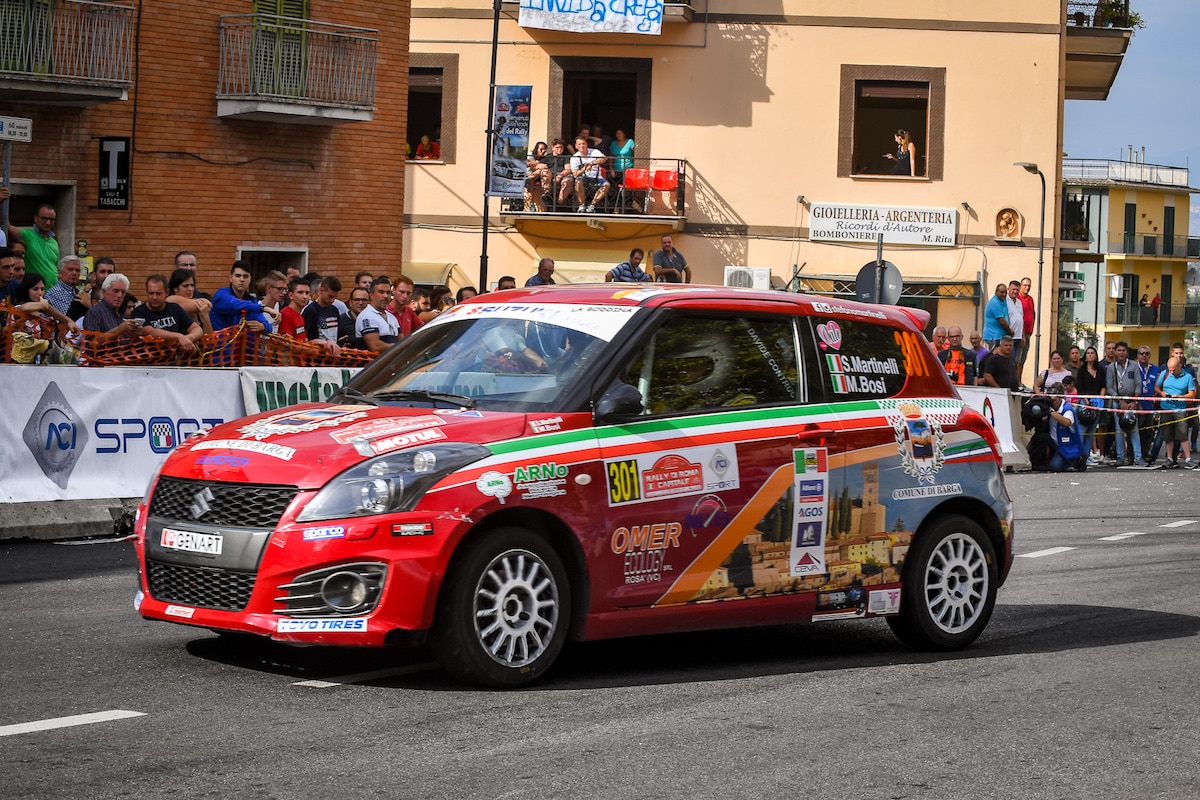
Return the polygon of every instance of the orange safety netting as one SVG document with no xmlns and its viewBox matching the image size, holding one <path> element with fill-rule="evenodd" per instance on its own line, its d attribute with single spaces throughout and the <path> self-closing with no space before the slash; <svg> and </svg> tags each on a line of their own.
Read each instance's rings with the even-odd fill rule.
<svg viewBox="0 0 1200 800">
<path fill-rule="evenodd" d="M 6 304 L 0 304 L 0 315 L 5 315 L 0 330 L 0 359 L 7 363 L 14 363 L 13 350 L 15 343 L 20 354 L 32 339 L 46 339 L 74 347 L 78 352 L 78 364 L 89 366 L 144 366 L 231 367 L 251 366 L 360 367 L 368 365 L 377 354 L 370 351 L 342 348 L 336 356 L 320 345 L 253 330 L 244 323 L 204 335 L 192 352 L 185 352 L 178 343 L 148 336 L 86 332 L 71 335 L 63 324 L 35 313 L 25 313 Z"/>
</svg>

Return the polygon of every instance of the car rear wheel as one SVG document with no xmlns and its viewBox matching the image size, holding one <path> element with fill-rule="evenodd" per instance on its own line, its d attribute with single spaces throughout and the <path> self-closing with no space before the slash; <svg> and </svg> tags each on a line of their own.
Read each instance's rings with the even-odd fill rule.
<svg viewBox="0 0 1200 800">
<path fill-rule="evenodd" d="M 998 580 L 993 546 L 978 524 L 962 516 L 948 516 L 938 521 L 928 530 L 920 534 L 905 560 L 900 614 L 886 618 L 894 633 L 907 644 L 918 649 L 951 650 L 966 647 L 979 636 L 989 621 L 996 599 Z"/>
<path fill-rule="evenodd" d="M 436 621 L 432 646 L 440 664 L 450 674 L 463 681 L 499 688 L 523 686 L 539 678 L 552 664 L 565 642 L 570 611 L 570 598 L 565 569 L 552 547 L 543 538 L 521 528 L 503 528 L 483 534 L 470 548 L 449 574 Z"/>
</svg>

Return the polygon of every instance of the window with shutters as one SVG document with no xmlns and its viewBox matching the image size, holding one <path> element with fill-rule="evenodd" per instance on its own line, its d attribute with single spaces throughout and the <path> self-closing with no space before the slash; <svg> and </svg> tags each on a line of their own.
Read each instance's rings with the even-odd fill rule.
<svg viewBox="0 0 1200 800">
<path fill-rule="evenodd" d="M 439 157 L 432 162 L 454 163 L 456 147 L 456 118 L 458 67 L 458 54 L 410 53 L 407 129 L 407 139 L 410 149 L 409 159 L 416 155 L 422 136 L 427 136 L 438 145 Z"/>
<path fill-rule="evenodd" d="M 254 0 L 253 13 L 259 16 L 254 33 L 253 89 L 255 93 L 285 97 L 300 97 L 305 95 L 307 42 L 306 28 L 309 12 L 309 0 Z"/>
<path fill-rule="evenodd" d="M 945 69 L 931 68 L 856 65 L 843 65 L 841 79 L 838 176 L 890 175 L 899 178 L 941 180 L 943 164 Z M 901 131 L 915 146 L 915 173 L 908 168 L 908 150 L 896 140 Z"/>
</svg>

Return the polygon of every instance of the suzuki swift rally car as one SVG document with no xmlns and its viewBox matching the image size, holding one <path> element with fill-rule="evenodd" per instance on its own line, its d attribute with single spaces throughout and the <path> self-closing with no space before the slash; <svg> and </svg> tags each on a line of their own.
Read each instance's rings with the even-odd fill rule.
<svg viewBox="0 0 1200 800">
<path fill-rule="evenodd" d="M 228 423 L 187 440 L 167 459 L 138 512 L 136 543 L 142 576 L 137 608 L 148 618 L 302 644 L 377 646 L 428 641 L 444 669 L 462 680 L 500 687 L 525 684 L 547 671 L 566 641 L 808 620 L 884 617 L 903 641 L 920 648 L 955 649 L 972 643 L 986 625 L 1012 559 L 1012 507 L 1004 485 L 996 436 L 985 418 L 962 403 L 921 332 L 925 312 L 783 293 L 661 285 L 548 287 L 485 295 L 453 308 L 381 356 L 327 404 L 301 405 Z"/>
</svg>

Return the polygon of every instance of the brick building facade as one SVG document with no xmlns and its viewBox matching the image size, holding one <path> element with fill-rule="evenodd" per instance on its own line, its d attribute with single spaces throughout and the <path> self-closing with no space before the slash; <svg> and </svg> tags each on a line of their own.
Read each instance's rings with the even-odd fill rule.
<svg viewBox="0 0 1200 800">
<path fill-rule="evenodd" d="M 110 255 L 132 280 L 137 294 L 146 275 L 169 271 L 176 251 L 190 249 L 198 255 L 201 288 L 212 291 L 224 283 L 230 264 L 239 256 L 251 261 L 258 273 L 285 263 L 350 280 L 358 269 L 399 273 L 408 77 L 409 2 L 370 3 L 359 0 L 224 0 L 211 4 L 151 0 L 132 6 L 63 0 L 49 16 L 0 23 L 34 30 L 47 46 L 45 53 L 25 51 L 0 60 L 0 115 L 31 118 L 33 142 L 13 144 L 11 220 L 27 227 L 38 203 L 53 200 L 58 210 L 60 251 L 66 255 L 83 239 L 91 256 Z M 101 138 L 129 138 L 127 207 L 102 207 L 103 182 L 117 161 L 102 150 Z M 30 1 L 26 9 L 32 16 L 46 5 Z M 0 50 L 15 40 L 0 36 Z"/>
</svg>

